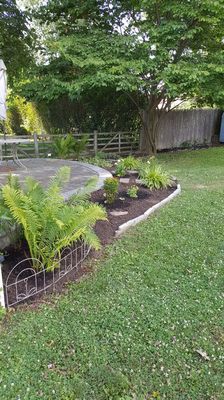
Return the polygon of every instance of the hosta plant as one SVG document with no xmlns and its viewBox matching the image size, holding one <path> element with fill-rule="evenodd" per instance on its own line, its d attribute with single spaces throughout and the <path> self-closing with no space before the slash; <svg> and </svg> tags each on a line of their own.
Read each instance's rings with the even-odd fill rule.
<svg viewBox="0 0 224 400">
<path fill-rule="evenodd" d="M 139 172 L 139 176 L 143 185 L 144 185 L 151 190 L 157 189 L 161 189 L 166 188 L 171 185 L 171 180 L 168 174 L 164 171 L 160 165 L 155 162 L 151 162 L 153 163 L 143 165 Z"/>
<path fill-rule="evenodd" d="M 15 221 L 22 229 L 26 240 L 28 244 L 33 263 L 34 268 L 39 268 L 39 260 L 45 268 L 49 271 L 58 266 L 62 250 L 76 241 L 83 238 L 88 244 L 95 248 L 99 248 L 99 241 L 92 228 L 99 219 L 106 219 L 105 211 L 99 206 L 84 200 L 80 194 L 73 196 L 72 200 L 66 203 L 61 194 L 61 190 L 62 184 L 69 180 L 70 170 L 68 167 L 62 167 L 50 183 L 47 189 L 43 188 L 40 183 L 29 177 L 26 180 L 25 188 L 16 188 L 6 184 L 2 189 L 2 196 L 5 204 L 8 208 Z"/>
</svg>

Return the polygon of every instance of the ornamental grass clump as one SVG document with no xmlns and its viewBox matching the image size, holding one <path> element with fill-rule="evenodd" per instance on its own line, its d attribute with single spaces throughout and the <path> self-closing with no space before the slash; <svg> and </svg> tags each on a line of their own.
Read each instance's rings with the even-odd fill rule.
<svg viewBox="0 0 224 400">
<path fill-rule="evenodd" d="M 119 182 L 117 178 L 112 177 L 110 178 L 106 178 L 104 182 L 104 189 L 106 197 L 106 201 L 108 204 L 112 204 L 115 200 L 117 195 L 119 186 Z"/>
<path fill-rule="evenodd" d="M 88 201 L 85 194 L 80 193 L 73 197 L 69 202 L 65 202 L 61 194 L 62 185 L 69 180 L 70 174 L 70 167 L 62 167 L 50 183 L 47 189 L 43 188 L 40 183 L 29 177 L 26 180 L 24 189 L 7 184 L 2 189 L 2 197 L 5 205 L 9 210 L 12 217 L 16 223 L 20 226 L 29 247 L 30 255 L 33 260 L 33 267 L 38 269 L 40 264 L 50 272 L 59 265 L 62 250 L 71 245 L 78 240 L 83 240 L 96 249 L 100 247 L 99 239 L 93 231 L 93 227 L 97 220 L 106 220 L 106 214 L 104 209 L 99 206 Z"/>
<path fill-rule="evenodd" d="M 171 180 L 169 176 L 155 160 L 151 161 L 153 162 L 148 162 L 142 165 L 140 170 L 139 173 L 139 178 L 140 178 L 143 185 L 144 185 L 151 190 L 162 189 L 169 187 L 171 184 Z"/>
</svg>

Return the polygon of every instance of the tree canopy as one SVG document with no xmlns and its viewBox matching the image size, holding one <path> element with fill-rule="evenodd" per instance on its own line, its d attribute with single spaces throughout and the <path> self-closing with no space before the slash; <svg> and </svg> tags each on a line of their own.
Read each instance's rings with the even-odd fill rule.
<svg viewBox="0 0 224 400">
<path fill-rule="evenodd" d="M 109 88 L 123 93 L 130 98 L 137 108 L 144 127 L 144 135 L 142 145 L 147 151 L 155 151 L 156 134 L 159 117 L 158 109 L 170 110 L 173 100 L 181 100 L 194 97 L 202 103 L 223 105 L 224 49 L 223 35 L 224 21 L 224 0 L 150 0 L 126 0 L 122 1 L 104 0 L 83 0 L 82 2 L 74 0 L 49 0 L 45 5 L 39 8 L 38 18 L 53 28 L 47 38 L 44 51 L 46 63 L 40 66 L 37 77 L 26 88 L 26 96 L 49 101 L 66 95 L 73 99 L 103 88 Z"/>
<path fill-rule="evenodd" d="M 28 66 L 32 57 L 31 50 L 31 38 L 26 14 L 18 8 L 15 0 L 0 0 L 0 58 L 3 58 L 8 70 L 8 76 L 10 84 L 12 85 L 13 79 L 21 74 L 22 69 Z"/>
</svg>

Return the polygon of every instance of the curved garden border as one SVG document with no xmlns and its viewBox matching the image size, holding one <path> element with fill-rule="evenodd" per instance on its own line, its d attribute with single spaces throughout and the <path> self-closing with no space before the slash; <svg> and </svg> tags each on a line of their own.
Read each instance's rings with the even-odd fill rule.
<svg viewBox="0 0 224 400">
<path fill-rule="evenodd" d="M 131 227 L 146 219 L 158 209 L 162 207 L 168 203 L 174 198 L 181 193 L 181 188 L 180 184 L 177 184 L 177 189 L 167 197 L 158 203 L 151 207 L 141 215 L 124 223 L 121 225 L 119 227 L 115 234 L 115 237 L 119 237 L 120 236 L 124 233 Z"/>
</svg>

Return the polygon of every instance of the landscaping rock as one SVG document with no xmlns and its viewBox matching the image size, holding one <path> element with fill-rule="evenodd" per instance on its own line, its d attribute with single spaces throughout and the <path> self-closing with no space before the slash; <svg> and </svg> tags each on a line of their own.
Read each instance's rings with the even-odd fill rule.
<svg viewBox="0 0 224 400">
<path fill-rule="evenodd" d="M 128 211 L 118 211 L 114 210 L 116 211 L 112 211 L 109 213 L 113 216 L 121 216 L 129 214 L 128 213 Z"/>
<path fill-rule="evenodd" d="M 130 180 L 129 178 L 120 178 L 120 183 L 128 184 Z"/>
</svg>

